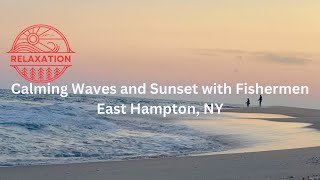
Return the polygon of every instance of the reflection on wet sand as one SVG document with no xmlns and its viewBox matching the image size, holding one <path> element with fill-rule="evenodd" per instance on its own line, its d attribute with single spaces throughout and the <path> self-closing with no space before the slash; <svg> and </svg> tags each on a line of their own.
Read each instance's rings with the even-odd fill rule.
<svg viewBox="0 0 320 180">
<path fill-rule="evenodd" d="M 240 142 L 240 147 L 230 149 L 226 151 L 213 153 L 213 154 L 234 153 L 251 152 L 275 150 L 288 149 L 311 147 L 320 146 L 320 132 L 311 128 L 306 128 L 312 124 L 306 123 L 284 122 L 280 122 L 264 120 L 262 119 L 285 118 L 294 118 L 289 116 L 273 114 L 251 113 L 223 113 L 223 116 L 193 120 L 183 120 L 181 123 L 206 133 L 217 135 L 224 135 L 239 142 Z"/>
</svg>

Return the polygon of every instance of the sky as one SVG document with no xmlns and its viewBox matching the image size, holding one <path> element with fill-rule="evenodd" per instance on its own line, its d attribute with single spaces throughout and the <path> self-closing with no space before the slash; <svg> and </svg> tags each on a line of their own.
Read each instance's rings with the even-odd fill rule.
<svg viewBox="0 0 320 180">
<path fill-rule="evenodd" d="M 1 0 L 0 7 L 1 32 L 0 37 L 0 69 L 1 75 L 0 88 L 9 88 L 14 82 L 24 82 L 14 70 L 10 67 L 7 52 L 11 47 L 15 37 L 26 27 L 36 24 L 47 24 L 55 27 L 64 33 L 68 40 L 72 49 L 76 53 L 73 57 L 73 66 L 55 83 L 62 84 L 77 82 L 85 82 L 93 85 L 124 84 L 138 84 L 144 82 L 155 82 L 171 85 L 185 85 L 193 83 L 208 85 L 217 82 L 225 82 L 234 83 L 238 82 L 259 83 L 267 85 L 279 84 L 284 85 L 309 85 L 312 93 L 307 96 L 286 96 L 280 97 L 274 96 L 268 97 L 270 105 L 294 105 L 297 101 L 306 107 L 320 107 L 320 85 L 318 76 L 320 71 L 320 20 L 320 0 L 270 0 L 266 1 L 254 0 L 169 0 L 138 0 L 134 1 L 126 0 L 95 0 L 89 1 L 81 0 L 77 1 L 65 0 L 46 1 L 34 0 Z M 234 103 L 241 102 L 244 97 L 209 97 L 215 99 Z M 206 100 L 208 97 L 194 97 L 195 100 Z"/>
</svg>

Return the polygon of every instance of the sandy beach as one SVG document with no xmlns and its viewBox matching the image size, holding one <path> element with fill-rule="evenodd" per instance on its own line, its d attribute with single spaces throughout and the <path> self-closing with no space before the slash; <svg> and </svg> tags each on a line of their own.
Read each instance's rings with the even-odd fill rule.
<svg viewBox="0 0 320 180">
<path fill-rule="evenodd" d="M 43 180 L 70 179 L 85 180 L 90 179 L 94 180 L 111 179 L 131 179 L 135 180 L 148 179 L 183 179 L 187 180 L 204 179 L 302 179 L 320 179 L 320 147 L 312 147 L 308 148 L 301 148 L 297 149 L 242 153 L 182 157 L 157 159 L 101 162 L 58 165 L 45 165 L 8 167 L 4 167 L 0 168 L 0 180 Z M 320 116 L 320 110 L 283 107 L 269 107 L 267 108 L 252 108 L 248 109 L 244 108 L 229 109 L 223 111 L 242 113 L 256 113 L 279 114 L 296 117 L 297 118 L 267 119 L 271 121 L 288 122 L 300 122 L 313 124 L 309 128 L 315 128 L 319 130 L 320 126 L 318 119 Z"/>
<path fill-rule="evenodd" d="M 112 162 L 90 163 L 79 164 L 61 165 L 37 166 L 0 168 L 0 180 L 61 180 L 65 179 L 80 180 L 98 180 L 113 179 L 122 180 L 126 179 L 137 180 L 145 179 L 148 180 L 152 179 L 156 180 L 171 179 L 197 180 L 200 179 L 223 179 L 227 180 L 238 179 L 248 180 L 265 179 L 299 179 L 311 177 L 314 179 L 320 179 L 320 148 L 309 148 L 303 149 L 287 150 L 264 152 L 206 156 L 192 157 L 182 157 L 163 159 L 139 160 Z"/>
</svg>

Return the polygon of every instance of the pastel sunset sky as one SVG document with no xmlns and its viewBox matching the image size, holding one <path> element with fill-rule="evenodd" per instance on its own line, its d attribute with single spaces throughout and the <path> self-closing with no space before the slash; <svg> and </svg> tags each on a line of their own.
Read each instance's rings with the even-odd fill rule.
<svg viewBox="0 0 320 180">
<path fill-rule="evenodd" d="M 71 47 L 76 53 L 73 58 L 73 66 L 55 83 L 62 84 L 74 82 L 85 82 L 93 85 L 124 84 L 136 84 L 147 81 L 171 85 L 196 83 L 201 84 L 210 84 L 214 82 L 226 82 L 233 83 L 237 82 L 260 83 L 266 85 L 309 85 L 311 90 L 311 96 L 270 97 L 270 104 L 292 105 L 297 99 L 307 107 L 320 107 L 320 83 L 319 79 L 320 69 L 320 0 L 270 0 L 266 1 L 254 0 L 161 0 L 93 0 L 89 1 L 81 0 L 77 1 L 57 0 L 53 1 L 33 0 L 1 0 L 0 5 L 1 30 L 0 37 L 0 56 L 1 60 L 0 69 L 1 75 L 0 88 L 10 88 L 14 82 L 24 82 L 20 76 L 10 67 L 6 52 L 10 49 L 15 37 L 26 27 L 36 24 L 47 24 L 55 27 L 65 34 L 70 43 Z M 237 103 L 241 97 L 224 100 Z"/>
</svg>

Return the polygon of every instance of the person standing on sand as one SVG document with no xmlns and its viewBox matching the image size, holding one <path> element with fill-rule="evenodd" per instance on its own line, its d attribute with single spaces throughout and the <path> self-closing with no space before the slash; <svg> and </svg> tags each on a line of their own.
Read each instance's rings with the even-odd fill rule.
<svg viewBox="0 0 320 180">
<path fill-rule="evenodd" d="M 260 96 L 258 100 L 259 102 L 259 107 L 261 107 L 262 103 L 262 95 L 260 93 Z"/>
<path fill-rule="evenodd" d="M 247 97 L 247 101 L 246 104 L 248 108 L 250 104 L 250 99 L 248 98 Z"/>
</svg>

